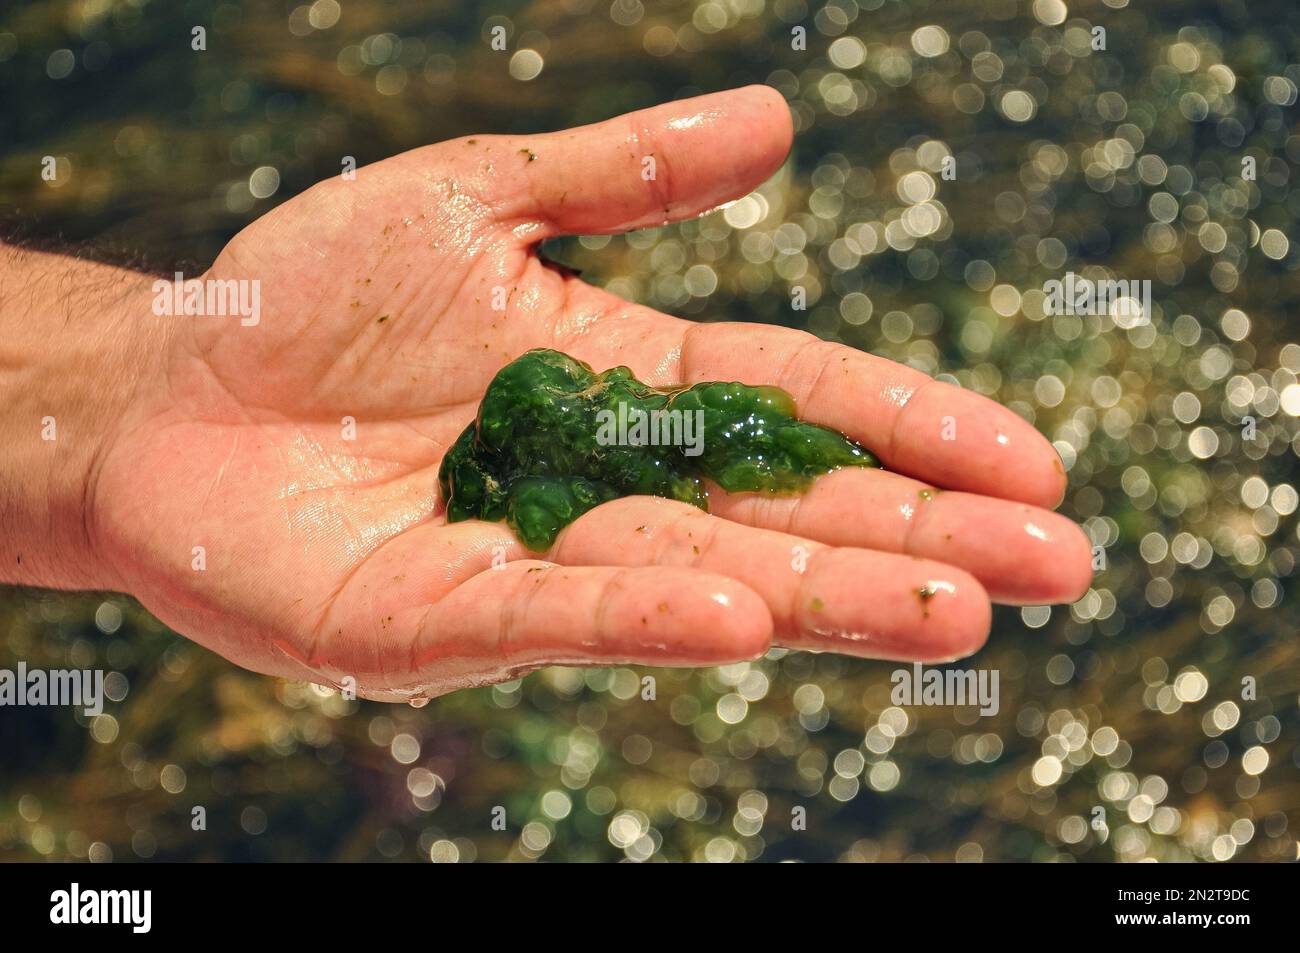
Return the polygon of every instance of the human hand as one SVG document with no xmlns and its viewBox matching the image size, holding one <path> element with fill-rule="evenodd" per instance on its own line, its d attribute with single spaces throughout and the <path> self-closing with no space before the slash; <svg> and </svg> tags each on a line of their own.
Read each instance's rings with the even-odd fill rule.
<svg viewBox="0 0 1300 953">
<path fill-rule="evenodd" d="M 589 127 L 536 136 L 475 136 L 414 150 L 316 186 L 260 218 L 229 242 L 204 279 L 260 282 L 260 321 L 251 327 L 224 316 L 156 318 L 145 282 L 124 297 L 117 327 L 167 322 L 132 366 L 148 363 L 84 457 L 84 565 L 101 567 L 94 583 L 130 592 L 167 624 L 246 668 L 336 685 L 351 677 L 362 695 L 398 701 L 508 679 L 546 664 L 712 665 L 755 657 L 772 644 L 889 659 L 947 660 L 978 650 L 990 628 L 990 601 L 1037 604 L 1080 597 L 1090 578 L 1089 546 L 1077 526 L 1045 509 L 1061 499 L 1065 474 L 1051 446 L 1027 423 L 993 402 L 905 367 L 800 332 L 753 324 L 695 324 L 628 303 L 540 260 L 536 245 L 553 235 L 619 232 L 689 218 L 748 193 L 779 167 L 791 143 L 789 113 L 779 94 L 756 87 L 669 104 Z M 634 496 L 600 506 L 569 526 L 542 558 L 525 550 L 503 523 L 446 523 L 436 489 L 437 468 L 499 367 L 532 347 L 554 347 L 601 369 L 624 363 L 653 385 L 716 379 L 780 385 L 794 395 L 802 418 L 842 431 L 879 455 L 888 471 L 848 469 L 828 474 L 800 497 L 711 494 L 711 515 L 672 501 Z M 655 179 L 641 177 L 646 155 L 655 157 Z"/>
</svg>

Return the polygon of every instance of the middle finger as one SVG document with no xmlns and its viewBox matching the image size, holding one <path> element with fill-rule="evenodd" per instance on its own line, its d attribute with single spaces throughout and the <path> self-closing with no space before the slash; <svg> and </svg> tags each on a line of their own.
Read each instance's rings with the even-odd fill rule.
<svg viewBox="0 0 1300 953">
<path fill-rule="evenodd" d="M 994 602 L 1016 605 L 1038 605 L 1076 601 L 1086 592 L 1091 580 L 1091 546 L 1086 536 L 1075 523 L 1056 513 L 1027 504 L 956 491 L 943 491 L 902 475 L 881 470 L 844 468 L 819 477 L 803 495 L 728 494 L 717 487 L 710 488 L 710 513 L 753 526 L 806 536 L 828 545 L 860 547 L 928 558 L 959 566 L 978 578 Z"/>
</svg>

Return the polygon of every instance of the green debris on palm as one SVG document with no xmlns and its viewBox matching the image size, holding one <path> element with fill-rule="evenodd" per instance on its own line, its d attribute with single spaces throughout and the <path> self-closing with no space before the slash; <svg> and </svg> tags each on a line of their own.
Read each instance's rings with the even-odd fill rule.
<svg viewBox="0 0 1300 953">
<path fill-rule="evenodd" d="M 565 526 L 599 504 L 627 495 L 655 495 L 708 509 L 704 479 L 711 479 L 728 492 L 796 493 L 805 490 L 816 476 L 844 466 L 879 466 L 873 454 L 837 432 L 797 419 L 794 399 L 778 387 L 716 382 L 661 389 L 639 382 L 626 366 L 599 372 L 559 351 L 535 348 L 504 367 L 488 386 L 475 421 L 465 429 L 444 459 L 439 474 L 440 490 L 451 522 L 469 519 L 506 520 L 529 549 L 544 552 Z"/>
</svg>

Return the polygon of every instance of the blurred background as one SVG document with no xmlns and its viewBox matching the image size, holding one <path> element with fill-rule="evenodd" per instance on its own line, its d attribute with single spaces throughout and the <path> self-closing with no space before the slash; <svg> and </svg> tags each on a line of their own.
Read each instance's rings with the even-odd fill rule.
<svg viewBox="0 0 1300 953">
<path fill-rule="evenodd" d="M 65 708 L 0 708 L 0 858 L 11 860 L 529 860 L 1294 861 L 1300 852 L 1300 619 L 1295 592 L 1300 416 L 1300 127 L 1300 8 L 1289 2 L 1118 0 L 550 0 L 481 2 L 9 0 L 0 13 L 0 207 L 10 234 L 160 271 L 203 269 L 238 228 L 320 179 L 422 144 L 471 133 L 552 130 L 695 94 L 759 81 L 788 97 L 798 134 L 788 164 L 755 194 L 692 223 L 613 237 L 563 239 L 546 252 L 627 298 L 700 320 L 749 319 L 792 325 L 914 366 L 1006 403 L 1053 440 L 1071 477 L 1063 508 L 1100 546 L 1093 589 L 1074 606 L 997 610 L 990 644 L 967 665 L 1000 672 L 1001 711 L 893 705 L 890 664 L 776 651 L 762 661 L 698 672 L 550 669 L 513 683 L 438 699 L 421 709 L 348 701 L 330 692 L 246 673 L 168 630 L 126 597 L 0 589 L 0 667 L 111 669 L 105 713 L 91 719 Z M 1045 316 L 1043 282 L 1071 272 L 1153 282 L 1152 323 L 1124 330 L 1108 316 Z M 506 808 L 507 831 L 490 827 L 495 806 Z M 641 698 L 643 676 L 658 680 L 655 700 Z M 41 179 L 43 157 L 54 156 L 57 179 Z M 194 806 L 206 809 L 206 830 L 191 829 Z M 193 27 L 205 27 L 206 50 L 192 50 Z M 791 309 L 794 288 L 806 291 L 807 310 Z"/>
</svg>

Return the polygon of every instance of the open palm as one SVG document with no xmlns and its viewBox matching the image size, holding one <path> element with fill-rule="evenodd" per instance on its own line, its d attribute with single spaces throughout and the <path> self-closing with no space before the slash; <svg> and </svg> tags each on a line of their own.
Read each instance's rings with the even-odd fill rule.
<svg viewBox="0 0 1300 953">
<path fill-rule="evenodd" d="M 687 218 L 750 192 L 781 164 L 790 146 L 789 110 L 774 91 L 757 87 L 667 105 L 580 129 L 529 137 L 478 136 L 417 149 L 317 186 L 267 214 L 232 240 L 205 278 L 260 281 L 261 322 L 245 328 L 236 317 L 176 318 L 156 380 L 142 384 L 128 421 L 102 458 L 94 487 L 94 535 L 126 586 L 164 622 L 242 665 L 263 672 L 357 687 L 367 697 L 403 700 L 506 679 L 545 664 L 705 665 L 752 658 L 773 644 L 893 659 L 946 660 L 976 651 L 988 634 L 991 601 L 1039 603 L 1077 598 L 1089 581 L 1088 543 L 1074 524 L 1041 508 L 1059 502 L 1065 477 L 1052 448 L 1031 426 L 996 404 L 898 365 L 793 330 L 749 324 L 694 324 L 628 303 L 540 261 L 536 244 L 551 235 L 617 232 Z M 715 379 L 777 384 L 794 394 L 802 417 L 842 431 L 877 453 L 889 471 L 843 470 L 824 476 L 802 497 L 711 494 L 711 515 L 672 501 L 637 496 L 605 504 L 566 528 L 548 554 L 529 554 L 503 524 L 446 522 L 435 486 L 438 466 L 499 368 L 532 347 L 556 347 L 600 369 L 623 363 L 654 385 Z"/>
</svg>

